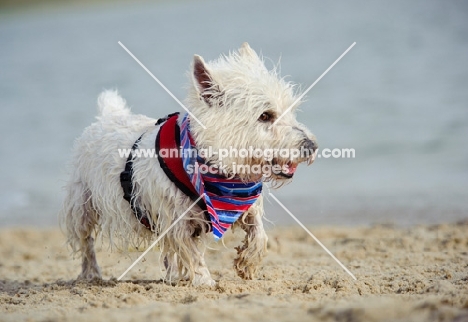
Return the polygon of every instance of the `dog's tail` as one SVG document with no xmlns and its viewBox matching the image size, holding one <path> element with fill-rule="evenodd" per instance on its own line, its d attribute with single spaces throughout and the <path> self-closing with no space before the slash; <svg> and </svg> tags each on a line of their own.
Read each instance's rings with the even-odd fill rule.
<svg viewBox="0 0 468 322">
<path fill-rule="evenodd" d="M 98 100 L 98 117 L 109 115 L 128 115 L 131 113 L 129 108 L 127 107 L 126 102 L 119 94 L 117 90 L 106 90 L 99 95 Z"/>
</svg>

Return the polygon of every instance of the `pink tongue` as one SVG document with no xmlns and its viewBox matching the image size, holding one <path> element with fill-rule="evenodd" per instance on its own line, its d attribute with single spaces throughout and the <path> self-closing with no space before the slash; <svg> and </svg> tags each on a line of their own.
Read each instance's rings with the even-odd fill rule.
<svg viewBox="0 0 468 322">
<path fill-rule="evenodd" d="M 290 174 L 294 174 L 296 172 L 297 166 L 298 165 L 288 165 L 288 172 L 286 173 Z"/>
</svg>

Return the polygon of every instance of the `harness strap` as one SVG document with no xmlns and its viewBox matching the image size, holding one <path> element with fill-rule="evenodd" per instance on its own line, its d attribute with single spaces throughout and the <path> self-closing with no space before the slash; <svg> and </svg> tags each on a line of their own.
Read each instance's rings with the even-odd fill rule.
<svg viewBox="0 0 468 322">
<path fill-rule="evenodd" d="M 158 119 L 156 123 L 154 124 L 157 126 L 158 126 L 170 119 L 170 118 L 174 116 L 179 115 L 179 112 L 175 112 L 170 114 L 169 114 L 166 116 Z"/>
<path fill-rule="evenodd" d="M 156 137 L 155 146 L 156 153 L 161 167 L 169 179 L 185 194 L 193 201 L 197 200 L 199 196 L 197 192 L 191 183 L 189 178 L 183 167 L 182 159 L 179 157 L 162 157 L 161 148 L 163 148 L 170 152 L 171 149 L 180 149 L 180 129 L 177 121 L 179 112 L 172 115 L 170 115 L 166 122 L 161 128 Z M 206 210 L 206 206 L 203 200 L 200 199 L 198 204 L 202 210 Z"/>
<path fill-rule="evenodd" d="M 178 142 L 173 146 L 177 149 L 180 145 L 180 133 L 178 125 L 176 124 L 179 113 L 177 112 L 158 119 L 154 126 L 158 126 L 170 120 L 171 126 L 162 126 L 157 135 L 155 146 L 159 161 L 161 167 L 170 180 L 183 192 L 194 201 L 198 199 L 198 195 L 184 172 L 178 171 L 183 168 L 181 159 L 175 159 L 167 160 L 168 164 L 159 156 L 160 146 L 160 138 L 161 132 L 163 137 L 171 139 L 167 142 Z M 124 194 L 123 198 L 128 201 L 134 214 L 138 221 L 151 231 L 156 231 L 155 226 L 150 224 L 150 221 L 145 211 L 140 208 L 134 195 L 133 176 L 133 160 L 134 158 L 133 151 L 137 149 L 142 138 L 145 133 L 143 133 L 135 142 L 127 159 L 124 170 L 120 175 L 120 181 Z M 209 217 L 206 211 L 206 205 L 201 198 L 197 204 L 205 213 L 207 221 L 209 221 Z M 198 236 L 201 232 L 200 228 L 196 228 L 193 236 Z M 175 131 L 171 131 L 170 128 L 175 128 Z"/>
<path fill-rule="evenodd" d="M 132 210 L 136 217 L 138 221 L 151 231 L 155 231 L 155 227 L 151 225 L 148 217 L 145 211 L 140 208 L 137 203 L 136 199 L 134 195 L 134 188 L 132 179 L 133 175 L 133 160 L 134 156 L 132 152 L 138 148 L 138 145 L 142 138 L 144 134 L 144 132 L 135 142 L 132 147 L 131 151 L 128 157 L 126 162 L 124 171 L 120 175 L 120 180 L 121 184 L 124 194 L 123 198 L 129 202 Z"/>
</svg>

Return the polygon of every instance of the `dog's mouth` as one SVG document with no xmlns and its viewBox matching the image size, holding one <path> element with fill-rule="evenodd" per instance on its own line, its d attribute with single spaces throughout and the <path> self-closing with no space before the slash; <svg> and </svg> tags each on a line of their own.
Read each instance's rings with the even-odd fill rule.
<svg viewBox="0 0 468 322">
<path fill-rule="evenodd" d="M 284 178 L 289 179 L 293 178 L 298 166 L 298 163 L 290 161 L 281 166 L 281 170 L 276 173 L 275 174 Z M 273 164 L 280 164 L 274 161 L 276 161 L 277 160 L 273 160 Z"/>
<path fill-rule="evenodd" d="M 297 163 L 292 163 L 294 162 L 289 161 L 284 168 L 284 169 L 281 173 L 281 175 L 287 178 L 292 178 L 295 173 L 297 169 L 298 165 Z"/>
</svg>

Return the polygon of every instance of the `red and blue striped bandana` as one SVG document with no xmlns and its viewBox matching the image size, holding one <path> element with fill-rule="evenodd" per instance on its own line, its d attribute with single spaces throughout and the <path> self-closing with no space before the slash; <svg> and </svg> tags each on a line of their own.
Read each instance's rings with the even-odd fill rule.
<svg viewBox="0 0 468 322">
<path fill-rule="evenodd" d="M 190 152 L 195 150 L 196 146 L 190 134 L 190 121 L 187 114 L 185 114 L 180 125 L 180 144 L 182 151 L 181 155 L 183 167 L 189 178 L 191 183 L 199 195 L 203 195 L 203 199 L 210 217 L 213 232 L 215 240 L 219 240 L 223 235 L 240 216 L 244 213 L 254 204 L 261 194 L 262 188 L 262 181 L 248 182 L 244 182 L 236 177 L 227 179 L 224 175 L 216 173 L 200 173 L 200 166 L 204 164 L 203 158 Z"/>
</svg>

